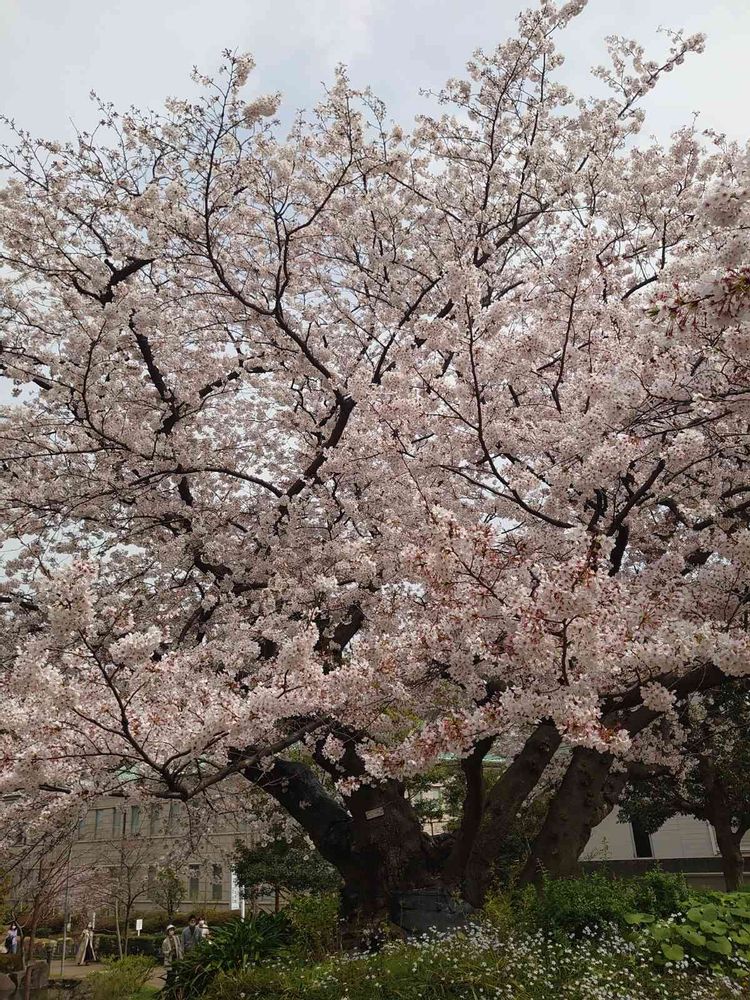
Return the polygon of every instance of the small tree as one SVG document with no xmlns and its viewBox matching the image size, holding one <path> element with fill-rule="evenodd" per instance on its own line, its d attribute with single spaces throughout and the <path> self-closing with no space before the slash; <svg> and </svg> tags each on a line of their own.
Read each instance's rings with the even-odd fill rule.
<svg viewBox="0 0 750 1000">
<path fill-rule="evenodd" d="M 170 922 L 179 908 L 181 902 L 185 895 L 185 885 L 176 872 L 171 868 L 167 867 L 159 870 L 156 875 L 150 888 L 150 894 L 153 902 L 160 906 L 165 912 Z"/>
<path fill-rule="evenodd" d="M 665 770 L 652 776 L 631 780 L 625 791 L 620 814 L 621 821 L 638 822 L 647 833 L 655 833 L 672 815 L 685 814 L 710 822 L 715 830 L 727 889 L 731 891 L 741 887 L 744 873 L 744 861 L 740 842 L 750 827 L 750 686 L 745 678 L 693 701 L 682 714 L 680 720 L 687 730 L 685 753 L 679 778 Z"/>
<path fill-rule="evenodd" d="M 17 921 L 24 934 L 23 953 L 25 964 L 33 959 L 38 928 L 65 904 L 68 910 L 81 906 L 85 902 L 87 907 L 96 906 L 103 900 L 101 871 L 98 866 L 74 860 L 71 850 L 72 840 L 70 827 L 64 825 L 56 834 L 38 839 L 32 843 L 22 843 L 8 866 L 9 877 L 13 884 L 10 893 L 13 919 Z M 24 984 L 24 998 L 29 996 L 31 979 L 27 977 Z"/>
<path fill-rule="evenodd" d="M 300 835 L 288 839 L 282 838 L 275 839 L 257 848 L 250 848 L 238 843 L 236 849 L 234 864 L 237 879 L 246 897 L 254 901 L 264 889 L 270 888 L 274 895 L 275 911 L 279 910 L 282 891 L 297 893 L 312 892 L 321 892 L 339 887 L 340 879 L 335 869 Z"/>
<path fill-rule="evenodd" d="M 150 855 L 149 844 L 136 838 L 123 838 L 116 845 L 114 857 L 109 853 L 101 860 L 109 865 L 109 877 L 105 884 L 105 890 L 107 901 L 114 911 L 119 954 L 121 958 L 128 954 L 131 916 L 137 903 L 148 895 L 149 888 L 147 872 Z"/>
</svg>

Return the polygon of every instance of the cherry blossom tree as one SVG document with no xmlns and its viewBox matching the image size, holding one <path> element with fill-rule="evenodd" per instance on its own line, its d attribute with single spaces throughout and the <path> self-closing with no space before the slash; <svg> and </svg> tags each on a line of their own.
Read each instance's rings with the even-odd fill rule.
<svg viewBox="0 0 750 1000">
<path fill-rule="evenodd" d="M 550 765 L 564 770 L 524 876 L 570 871 L 595 824 L 620 795 L 627 761 L 657 762 L 680 753 L 679 702 L 748 670 L 748 359 L 747 152 L 687 126 L 666 146 L 640 140 L 642 98 L 704 41 L 674 33 L 660 62 L 626 39 L 609 38 L 609 65 L 595 71 L 598 96 L 578 99 L 559 82 L 555 36 L 585 5 L 545 3 L 519 16 L 517 35 L 490 53 L 475 52 L 463 80 L 451 80 L 409 133 L 390 122 L 382 102 L 339 72 L 313 113 L 296 118 L 286 136 L 275 118 L 279 96 L 244 97 L 252 59 L 228 52 L 216 79 L 194 74 L 198 98 L 168 101 L 163 113 L 122 113 L 100 101 L 100 125 L 67 144 L 36 140 L 21 130 L 3 158 L 8 177 L 0 195 L 1 364 L 17 398 L 2 412 L 0 502 L 6 558 L 2 586 L 4 699 L 1 789 L 24 793 L 3 807 L 7 824 L 53 825 L 100 794 L 180 799 L 209 817 L 242 800 L 249 782 L 293 819 L 343 877 L 345 912 L 355 921 L 399 912 L 414 892 L 460 890 L 468 904 L 479 904 L 514 817 Z M 450 835 L 428 837 L 404 792 L 404 780 L 433 766 L 446 752 L 459 756 L 467 784 L 461 822 Z M 509 758 L 501 779 L 485 795 L 482 761 L 492 747 Z"/>
</svg>

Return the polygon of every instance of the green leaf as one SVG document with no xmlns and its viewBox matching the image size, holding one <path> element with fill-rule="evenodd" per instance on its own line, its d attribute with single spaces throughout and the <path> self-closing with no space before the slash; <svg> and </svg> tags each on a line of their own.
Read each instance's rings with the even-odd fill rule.
<svg viewBox="0 0 750 1000">
<path fill-rule="evenodd" d="M 707 934 L 719 936 L 724 935 L 728 929 L 728 925 L 724 922 L 717 919 L 712 921 L 704 920 L 700 923 L 701 930 Z"/>
<path fill-rule="evenodd" d="M 695 907 L 688 910 L 687 915 L 688 920 L 695 923 L 700 923 L 703 918 L 703 909 L 699 907 Z"/>
<path fill-rule="evenodd" d="M 671 962 L 679 962 L 683 960 L 685 956 L 684 950 L 680 945 L 663 943 L 661 945 L 661 950 L 667 960 Z"/>
<path fill-rule="evenodd" d="M 726 956 L 731 956 L 733 951 L 731 942 L 725 937 L 719 937 L 708 940 L 705 947 L 710 951 L 714 953 Z"/>
<path fill-rule="evenodd" d="M 677 931 L 684 940 L 695 947 L 700 947 L 706 944 L 706 937 L 696 929 L 686 925 L 677 926 Z"/>
<path fill-rule="evenodd" d="M 653 923 L 655 921 L 655 917 L 651 914 L 631 912 L 632 913 L 626 913 L 623 918 L 628 925 L 636 925 Z"/>
<path fill-rule="evenodd" d="M 671 936 L 671 927 L 665 924 L 657 924 L 652 927 L 650 932 L 655 941 L 665 941 Z"/>
</svg>

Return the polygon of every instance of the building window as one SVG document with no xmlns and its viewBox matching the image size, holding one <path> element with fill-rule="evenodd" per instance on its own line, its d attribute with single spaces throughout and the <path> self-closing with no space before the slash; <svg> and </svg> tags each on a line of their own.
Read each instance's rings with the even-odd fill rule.
<svg viewBox="0 0 750 1000">
<path fill-rule="evenodd" d="M 635 849 L 635 854 L 637 858 L 654 858 L 651 838 L 640 822 L 634 820 L 631 824 Z"/>
<path fill-rule="evenodd" d="M 212 864 L 212 901 L 219 901 L 222 899 L 223 881 L 223 877 L 222 866 L 218 864 Z"/>
<path fill-rule="evenodd" d="M 149 812 L 149 836 L 151 837 L 160 836 L 162 832 L 161 827 L 161 806 L 158 804 L 151 804 Z"/>
<path fill-rule="evenodd" d="M 167 830 L 169 833 L 173 833 L 179 830 L 180 812 L 180 804 L 176 802 L 170 802 L 167 823 Z"/>
<path fill-rule="evenodd" d="M 140 807 L 136 805 L 131 807 L 130 814 L 130 835 L 135 836 L 139 834 L 141 829 L 141 818 Z"/>
<path fill-rule="evenodd" d="M 147 870 L 147 891 L 150 898 L 153 899 L 154 890 L 156 889 L 158 871 L 156 866 L 150 865 Z"/>
<path fill-rule="evenodd" d="M 199 896 L 199 866 L 195 864 L 191 864 L 188 868 L 188 893 L 190 901 L 197 901 Z"/>
<path fill-rule="evenodd" d="M 96 809 L 94 817 L 94 840 L 112 839 L 114 832 L 115 811 L 113 807 L 112 808 Z"/>
</svg>

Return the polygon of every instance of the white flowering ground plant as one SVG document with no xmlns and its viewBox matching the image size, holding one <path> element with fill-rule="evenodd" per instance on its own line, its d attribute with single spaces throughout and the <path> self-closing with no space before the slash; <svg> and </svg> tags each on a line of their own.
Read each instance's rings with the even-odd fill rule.
<svg viewBox="0 0 750 1000">
<path fill-rule="evenodd" d="M 559 939 L 525 932 L 506 938 L 487 925 L 476 925 L 465 931 L 446 935 L 433 935 L 412 942 L 391 944 L 375 955 L 342 955 L 316 965 L 280 963 L 218 978 L 205 1000 L 369 1000 L 515 1000 L 730 1000 L 744 996 L 743 986 L 729 977 L 698 970 L 688 958 L 655 966 L 649 942 L 642 937 L 632 940 L 612 929 L 605 934 L 588 933 L 579 938 Z"/>
</svg>

